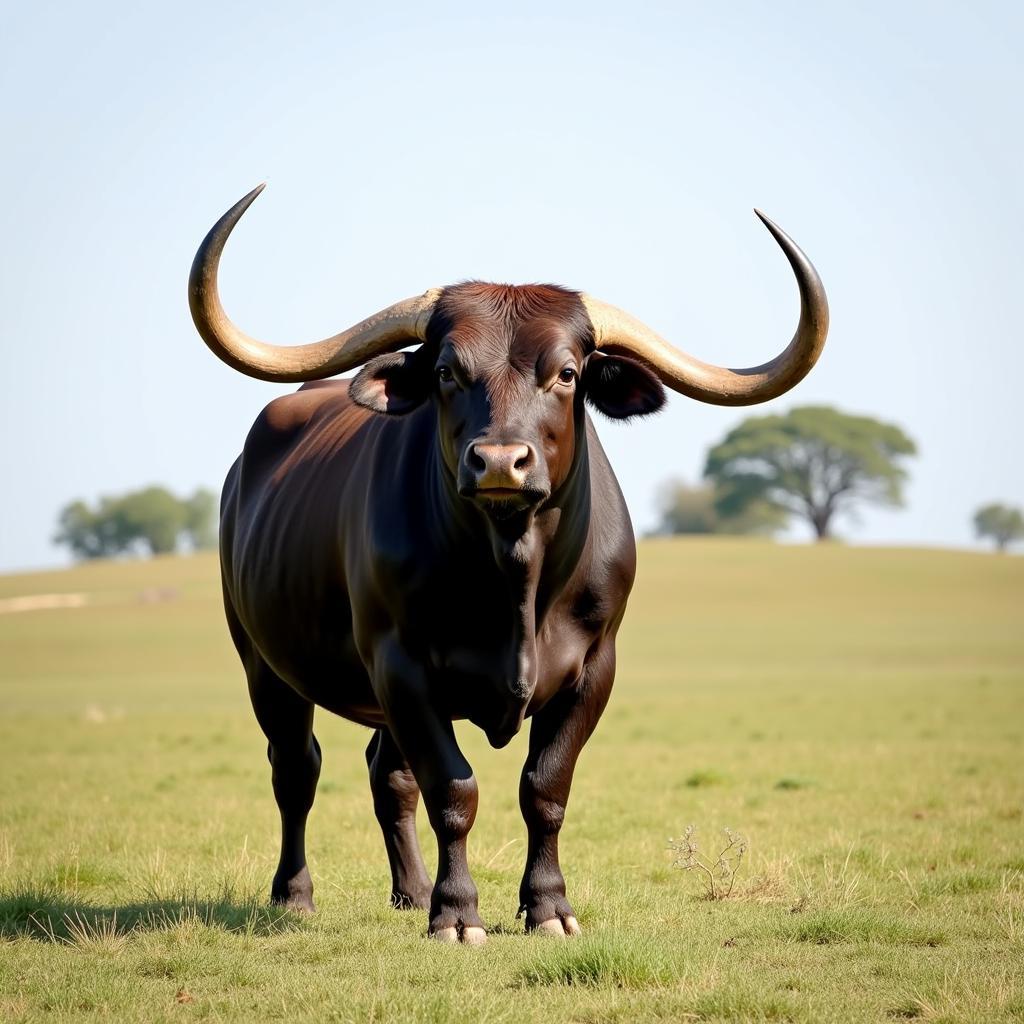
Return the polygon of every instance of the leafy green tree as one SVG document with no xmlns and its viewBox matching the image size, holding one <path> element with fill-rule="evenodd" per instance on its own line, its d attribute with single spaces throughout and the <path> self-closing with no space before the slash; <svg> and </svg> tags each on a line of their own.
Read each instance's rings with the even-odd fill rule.
<svg viewBox="0 0 1024 1024">
<path fill-rule="evenodd" d="M 217 518 L 218 504 L 216 495 L 207 488 L 199 488 L 184 502 L 185 510 L 185 532 L 193 549 L 199 551 L 217 547 Z"/>
<path fill-rule="evenodd" d="M 785 526 L 785 515 L 766 502 L 753 502 L 738 515 L 722 515 L 717 508 L 715 488 L 710 484 L 689 485 L 680 480 L 673 480 L 663 485 L 658 500 L 660 519 L 656 533 L 663 534 L 770 534 Z"/>
<path fill-rule="evenodd" d="M 716 510 L 726 518 L 743 514 L 758 502 L 766 503 L 785 517 L 795 515 L 807 520 L 819 540 L 829 539 L 835 516 L 850 512 L 858 503 L 872 503 L 896 507 L 902 504 L 902 486 L 907 473 L 900 459 L 916 454 L 916 445 L 899 427 L 869 417 L 848 415 L 831 407 L 797 407 L 785 414 L 745 419 L 708 453 L 704 474 L 716 487 Z"/>
<path fill-rule="evenodd" d="M 170 553 L 176 550 L 179 537 L 185 528 L 186 510 L 182 502 L 163 486 L 151 486 L 140 491 L 127 494 L 113 504 L 110 510 L 111 519 L 126 547 L 135 542 L 141 542 L 153 555 Z"/>
<path fill-rule="evenodd" d="M 184 535 L 194 550 L 216 546 L 216 497 L 208 490 L 200 488 L 189 498 L 182 500 L 163 487 L 156 485 L 118 497 L 103 497 L 94 508 L 79 500 L 64 506 L 58 517 L 58 530 L 54 537 L 55 543 L 67 546 L 76 558 L 110 557 L 144 550 L 154 555 L 174 552 Z"/>
<path fill-rule="evenodd" d="M 973 519 L 976 535 L 980 538 L 988 538 L 994 541 L 997 550 L 1003 553 L 1012 542 L 1024 538 L 1024 513 L 1018 508 L 997 503 L 993 503 L 977 509 Z"/>
<path fill-rule="evenodd" d="M 108 548 L 101 526 L 100 516 L 81 501 L 75 501 L 64 507 L 58 515 L 58 530 L 53 539 L 54 543 L 68 546 L 75 558 L 88 559 L 103 557 L 112 553 Z"/>
</svg>

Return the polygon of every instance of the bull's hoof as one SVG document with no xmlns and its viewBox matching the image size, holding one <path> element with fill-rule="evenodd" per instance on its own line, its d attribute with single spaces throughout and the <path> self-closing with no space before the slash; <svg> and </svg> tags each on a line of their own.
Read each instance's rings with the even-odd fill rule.
<svg viewBox="0 0 1024 1024">
<path fill-rule="evenodd" d="M 460 929 L 456 927 L 447 927 L 438 929 L 430 933 L 429 937 L 440 942 L 450 944 L 460 943 L 474 946 L 483 945 L 486 941 L 486 934 L 483 927 L 467 926 Z"/>
<path fill-rule="evenodd" d="M 435 887 L 428 925 L 428 935 L 435 940 L 447 943 L 458 943 L 466 945 L 483 945 L 486 941 L 486 933 L 476 905 L 476 891 L 471 882 L 457 891 L 460 887 L 446 880 Z"/>
<path fill-rule="evenodd" d="M 307 867 L 304 867 L 290 879 L 281 879 L 275 878 L 272 888 L 271 897 L 271 904 L 304 914 L 311 914 L 315 912 L 312 883 Z"/>
<path fill-rule="evenodd" d="M 562 891 L 537 891 L 522 893 L 520 913 L 525 913 L 525 929 L 527 933 L 536 932 L 541 934 L 559 937 L 574 937 L 582 934 L 582 930 L 576 917 L 574 910 Z"/>
<path fill-rule="evenodd" d="M 534 933 L 560 937 L 575 937 L 582 934 L 582 930 L 576 918 L 570 914 L 563 917 L 557 917 L 541 922 L 531 929 Z"/>
</svg>

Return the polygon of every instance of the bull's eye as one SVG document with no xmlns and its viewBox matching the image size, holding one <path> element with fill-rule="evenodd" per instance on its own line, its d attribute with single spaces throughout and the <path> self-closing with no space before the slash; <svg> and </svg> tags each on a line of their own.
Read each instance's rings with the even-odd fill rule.
<svg viewBox="0 0 1024 1024">
<path fill-rule="evenodd" d="M 448 383 L 454 380 L 452 370 L 447 366 L 439 366 L 436 372 L 438 381 L 442 383 Z"/>
<path fill-rule="evenodd" d="M 574 368 L 570 367 L 566 367 L 559 372 L 558 379 L 559 383 L 567 386 L 573 384 L 576 378 L 576 372 Z"/>
</svg>

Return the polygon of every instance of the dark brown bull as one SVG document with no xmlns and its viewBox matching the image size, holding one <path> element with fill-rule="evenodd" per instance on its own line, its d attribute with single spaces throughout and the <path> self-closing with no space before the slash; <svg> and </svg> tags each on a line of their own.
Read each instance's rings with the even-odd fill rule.
<svg viewBox="0 0 1024 1024">
<path fill-rule="evenodd" d="M 375 730 L 366 752 L 374 804 L 390 863 L 394 906 L 429 908 L 429 934 L 445 941 L 483 942 L 484 932 L 466 859 L 466 840 L 477 810 L 477 783 L 455 740 L 452 721 L 469 718 L 500 748 L 533 718 L 519 793 L 529 846 L 519 896 L 528 929 L 573 935 L 580 931 L 559 868 L 558 843 L 575 764 L 609 697 L 615 669 L 615 639 L 634 577 L 635 545 L 626 505 L 585 409 L 585 401 L 612 418 L 626 419 L 656 411 L 664 402 L 663 384 L 703 401 L 744 406 L 774 397 L 796 384 L 816 361 L 827 331 L 827 303 L 815 270 L 790 238 L 764 220 L 792 264 L 801 292 L 801 324 L 786 351 L 763 367 L 734 371 L 698 363 L 614 307 L 554 286 L 457 285 L 397 304 L 338 336 L 311 345 L 281 348 L 253 340 L 231 325 L 218 300 L 216 275 L 223 244 L 258 189 L 225 214 L 199 248 L 190 279 L 190 302 L 197 329 L 216 354 L 241 372 L 272 381 L 317 381 L 363 363 L 354 380 L 310 384 L 272 402 L 257 419 L 224 485 L 221 527 L 222 576 L 229 627 L 246 671 L 252 704 L 265 735 L 282 825 L 282 848 L 271 899 L 297 909 L 314 909 L 303 838 L 322 759 L 311 726 L 316 705 Z M 415 815 L 420 792 L 439 845 L 438 876 L 432 886 L 416 842 Z"/>
</svg>

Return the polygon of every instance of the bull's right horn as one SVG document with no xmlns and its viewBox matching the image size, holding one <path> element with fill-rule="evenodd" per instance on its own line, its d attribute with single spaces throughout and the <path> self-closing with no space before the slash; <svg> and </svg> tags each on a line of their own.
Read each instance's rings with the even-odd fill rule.
<svg viewBox="0 0 1024 1024">
<path fill-rule="evenodd" d="M 622 310 L 588 296 L 581 296 L 593 327 L 596 347 L 635 356 L 648 363 L 669 388 L 700 401 L 719 405 L 742 406 L 763 402 L 779 396 L 794 387 L 813 367 L 825 344 L 829 321 L 828 303 L 822 283 L 810 260 L 785 232 L 759 211 L 755 211 L 785 253 L 796 277 L 800 295 L 801 309 L 797 330 L 788 346 L 772 360 L 755 367 L 731 369 L 703 362 L 677 348 L 643 323 Z"/>
<path fill-rule="evenodd" d="M 396 350 L 425 340 L 427 326 L 441 290 L 434 289 L 419 296 L 396 303 L 339 334 L 318 342 L 296 346 L 281 346 L 260 341 L 239 330 L 227 316 L 220 302 L 217 284 L 218 265 L 224 246 L 238 220 L 265 186 L 261 184 L 227 211 L 210 230 L 197 251 L 191 270 L 188 289 L 190 310 L 197 330 L 211 350 L 227 364 L 247 375 L 272 382 L 293 383 L 326 378 L 363 364 L 376 355 Z"/>
</svg>

